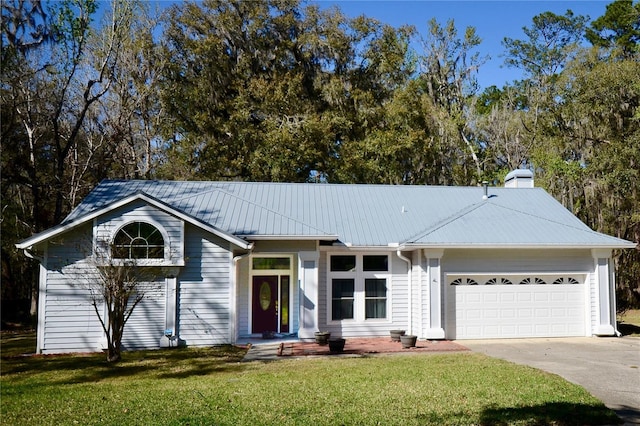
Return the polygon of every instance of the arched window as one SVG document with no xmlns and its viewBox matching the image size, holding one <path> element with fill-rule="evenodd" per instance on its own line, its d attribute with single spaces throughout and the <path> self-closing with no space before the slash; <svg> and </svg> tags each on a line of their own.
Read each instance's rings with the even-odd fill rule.
<svg viewBox="0 0 640 426">
<path fill-rule="evenodd" d="M 473 279 L 469 278 L 459 278 L 452 281 L 450 285 L 478 285 L 478 282 Z"/>
<path fill-rule="evenodd" d="M 148 223 L 142 222 L 132 222 L 121 228 L 117 233 L 113 241 L 112 248 L 112 257 L 118 259 L 164 259 L 164 239 L 160 231 L 154 226 Z"/>
<path fill-rule="evenodd" d="M 560 277 L 553 282 L 553 284 L 579 284 L 579 281 L 572 277 Z"/>
</svg>

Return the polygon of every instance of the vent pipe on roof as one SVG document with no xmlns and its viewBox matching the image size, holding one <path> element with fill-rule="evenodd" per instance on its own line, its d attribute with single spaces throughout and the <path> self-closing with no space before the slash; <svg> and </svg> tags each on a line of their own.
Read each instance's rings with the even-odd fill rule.
<svg viewBox="0 0 640 426">
<path fill-rule="evenodd" d="M 483 181 L 482 184 L 484 192 L 482 199 L 485 200 L 486 200 L 489 198 L 488 195 L 488 188 L 489 182 L 487 181 Z"/>
<path fill-rule="evenodd" d="M 532 171 L 528 169 L 516 169 L 507 174 L 505 178 L 505 188 L 534 188 L 534 176 Z"/>
</svg>

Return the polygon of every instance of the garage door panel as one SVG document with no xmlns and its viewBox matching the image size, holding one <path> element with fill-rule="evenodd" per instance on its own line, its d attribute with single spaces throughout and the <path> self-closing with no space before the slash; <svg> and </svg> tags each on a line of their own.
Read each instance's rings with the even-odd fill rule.
<svg viewBox="0 0 640 426">
<path fill-rule="evenodd" d="M 549 299 L 549 294 L 547 293 L 536 292 L 533 296 L 534 296 L 534 300 L 537 302 L 547 302 Z"/>
<path fill-rule="evenodd" d="M 483 302 L 486 303 L 497 303 L 499 299 L 499 297 L 497 293 L 495 292 L 492 292 L 482 295 L 483 297 Z"/>
<path fill-rule="evenodd" d="M 499 311 L 502 319 L 512 319 L 516 318 L 516 312 L 514 309 L 510 309 L 506 308 Z"/>
<path fill-rule="evenodd" d="M 512 292 L 508 292 L 510 293 L 500 293 L 500 300 L 502 303 L 506 303 L 513 302 L 516 300 L 516 295 Z"/>
<path fill-rule="evenodd" d="M 519 302 L 527 302 L 531 301 L 531 297 L 532 295 L 528 292 L 524 293 L 520 293 L 516 295 L 518 303 Z"/>
<path fill-rule="evenodd" d="M 514 285 L 496 285 L 494 281 L 487 285 L 483 285 L 483 277 L 469 275 L 458 282 L 476 282 L 480 285 L 450 285 L 451 279 L 447 281 L 447 338 L 464 339 L 532 337 L 564 337 L 585 335 L 586 326 L 585 317 L 585 276 L 571 275 L 576 284 L 552 284 L 558 277 L 545 277 L 536 281 L 536 277 L 522 277 L 504 276 Z M 550 284 L 534 284 L 537 282 L 545 282 Z"/>
</svg>

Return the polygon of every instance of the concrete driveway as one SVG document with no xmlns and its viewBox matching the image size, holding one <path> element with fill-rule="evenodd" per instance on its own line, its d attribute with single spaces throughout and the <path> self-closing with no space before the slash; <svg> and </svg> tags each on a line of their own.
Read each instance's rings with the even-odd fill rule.
<svg viewBox="0 0 640 426">
<path fill-rule="evenodd" d="M 640 424 L 640 338 L 631 337 L 615 338 L 585 338 L 469 340 L 457 342 L 476 352 L 483 353 L 489 356 L 503 359 L 519 364 L 531 366 L 560 376 L 571 382 L 583 387 L 593 395 L 603 401 L 605 405 L 613 410 L 627 423 Z"/>
</svg>

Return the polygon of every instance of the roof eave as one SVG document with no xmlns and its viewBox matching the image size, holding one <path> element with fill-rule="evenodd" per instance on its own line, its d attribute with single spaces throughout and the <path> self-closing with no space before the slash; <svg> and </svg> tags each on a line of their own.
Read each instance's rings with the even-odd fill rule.
<svg viewBox="0 0 640 426">
<path fill-rule="evenodd" d="M 628 243 L 610 244 L 586 244 L 564 243 L 539 243 L 535 244 L 523 243 L 519 244 L 515 243 L 502 244 L 498 243 L 435 243 L 431 244 L 419 243 L 406 243 L 399 246 L 399 250 L 428 249 L 436 248 L 451 249 L 466 249 L 470 248 L 485 249 L 629 249 L 636 248 L 637 244 L 628 241 Z"/>
<path fill-rule="evenodd" d="M 217 236 L 243 249 L 251 249 L 253 245 L 243 239 L 206 224 L 144 193 L 136 193 L 121 199 L 113 203 L 88 213 L 69 222 L 51 228 L 15 244 L 18 249 L 29 249 L 36 245 L 88 222 L 108 212 L 116 209 L 137 200 L 142 200 L 165 212 L 181 219 L 193 225 Z"/>
<path fill-rule="evenodd" d="M 277 235 L 251 234 L 237 234 L 246 240 L 255 241 L 264 241 L 268 240 L 281 241 L 295 240 L 308 241 L 334 241 L 340 238 L 336 235 L 297 235 L 293 234 L 291 235 L 287 234 Z"/>
</svg>

